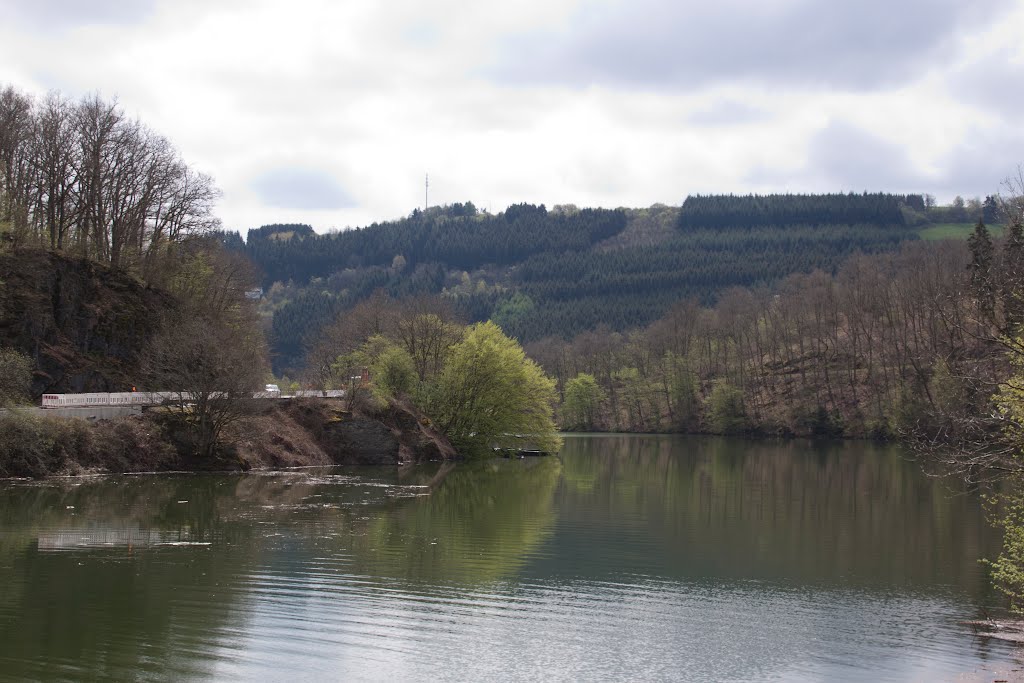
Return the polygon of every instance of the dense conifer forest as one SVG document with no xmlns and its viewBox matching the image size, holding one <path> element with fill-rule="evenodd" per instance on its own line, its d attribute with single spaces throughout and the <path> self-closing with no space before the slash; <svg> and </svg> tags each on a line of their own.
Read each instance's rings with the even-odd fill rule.
<svg viewBox="0 0 1024 683">
<path fill-rule="evenodd" d="M 922 195 L 866 194 L 777 195 L 753 195 L 737 196 L 703 195 L 689 196 L 684 202 L 678 223 L 681 230 L 700 228 L 727 229 L 793 225 L 832 225 L 847 224 L 899 225 L 907 222 L 907 212 L 920 212 L 926 210 Z"/>
<path fill-rule="evenodd" d="M 681 208 L 657 205 L 648 209 L 579 209 L 573 206 L 514 205 L 495 215 L 480 211 L 470 202 L 415 211 L 407 218 L 333 234 L 318 235 L 307 225 L 268 225 L 249 231 L 244 245 L 237 234 L 224 234 L 225 244 L 246 254 L 260 269 L 266 296 L 264 310 L 270 320 L 278 370 L 297 369 L 320 328 L 379 289 L 396 299 L 425 294 L 440 294 L 450 300 L 462 318 L 470 322 L 492 319 L 523 342 L 550 336 L 569 338 L 603 324 L 619 332 L 652 323 L 680 299 L 692 298 L 709 305 L 728 287 L 769 285 L 793 273 L 834 270 L 851 254 L 889 251 L 905 240 L 917 238 L 907 219 L 925 209 L 921 195 L 862 194 L 687 197 Z"/>
</svg>

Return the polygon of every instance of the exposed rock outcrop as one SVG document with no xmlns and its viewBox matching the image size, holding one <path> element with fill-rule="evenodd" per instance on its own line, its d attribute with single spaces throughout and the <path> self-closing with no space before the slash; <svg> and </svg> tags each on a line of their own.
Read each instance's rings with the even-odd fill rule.
<svg viewBox="0 0 1024 683">
<path fill-rule="evenodd" d="M 40 251 L 25 250 L 0 255 L 0 346 L 13 347 L 31 356 L 36 366 L 32 389 L 36 396 L 47 392 L 68 393 L 126 391 L 138 380 L 139 353 L 159 327 L 161 314 L 174 305 L 169 295 L 148 287 L 134 277 L 93 262 Z"/>
<path fill-rule="evenodd" d="M 272 466 L 282 466 L 273 458 L 282 459 L 282 449 L 287 453 L 310 452 L 313 446 L 323 452 L 323 457 L 305 456 L 318 461 L 311 464 L 391 465 L 430 460 L 452 459 L 457 455 L 448 440 L 429 426 L 429 421 L 408 403 L 394 401 L 381 411 L 346 410 L 343 402 L 323 399 L 294 399 L 277 401 L 265 406 L 259 415 L 247 420 L 240 427 L 248 436 L 237 445 L 240 455 L 268 452 Z M 312 446 L 307 445 L 301 435 L 310 440 Z M 258 440 L 251 436 L 256 433 L 260 435 Z"/>
<path fill-rule="evenodd" d="M 186 439 L 180 439 L 182 426 L 155 410 L 146 415 L 92 423 L 72 418 L 39 417 L 35 412 L 0 412 L 0 477 L 40 477 L 89 473 L 120 473 L 166 471 L 222 471 L 340 465 L 394 466 L 416 462 L 453 459 L 457 455 L 448 441 L 429 426 L 429 422 L 408 405 L 392 404 L 372 414 L 346 411 L 341 401 L 328 399 L 285 399 L 260 402 L 256 413 L 230 426 L 215 458 L 202 458 L 189 451 Z"/>
</svg>

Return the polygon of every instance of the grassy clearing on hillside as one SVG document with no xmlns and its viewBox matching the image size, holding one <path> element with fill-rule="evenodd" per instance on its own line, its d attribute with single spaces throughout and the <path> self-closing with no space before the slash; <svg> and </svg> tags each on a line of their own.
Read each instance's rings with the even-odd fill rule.
<svg viewBox="0 0 1024 683">
<path fill-rule="evenodd" d="M 975 223 L 944 223 L 934 225 L 921 229 L 918 234 L 921 239 L 926 240 L 961 239 L 967 239 L 973 231 Z"/>
</svg>

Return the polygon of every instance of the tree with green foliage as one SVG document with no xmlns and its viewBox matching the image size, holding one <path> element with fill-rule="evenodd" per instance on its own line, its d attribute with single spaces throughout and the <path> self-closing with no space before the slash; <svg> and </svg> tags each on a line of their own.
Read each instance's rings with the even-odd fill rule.
<svg viewBox="0 0 1024 683">
<path fill-rule="evenodd" d="M 1018 614 L 1024 614 L 1024 496 L 1020 495 L 1021 487 L 1019 482 L 1015 482 L 1014 492 L 1003 497 L 998 501 L 994 499 L 990 501 L 993 505 L 997 502 L 1002 503 L 1002 510 L 997 519 L 996 524 L 1002 527 L 1004 532 L 1002 549 L 998 557 L 988 563 L 992 569 L 992 580 L 996 588 L 1007 596 L 1010 610 Z"/>
<path fill-rule="evenodd" d="M 564 389 L 564 398 L 561 409 L 562 427 L 568 430 L 593 431 L 597 426 L 600 414 L 601 404 L 606 400 L 606 394 L 592 374 L 580 373 L 567 382 Z"/>
<path fill-rule="evenodd" d="M 469 455 L 482 455 L 494 447 L 513 448 L 527 445 L 555 453 L 561 445 L 553 417 L 553 409 L 557 399 L 555 380 L 548 377 L 538 365 L 527 357 L 518 342 L 506 336 L 495 323 L 486 322 L 469 326 L 461 340 L 453 346 L 434 391 L 430 391 L 428 413 L 460 452 Z"/>
<path fill-rule="evenodd" d="M 1002 383 L 993 398 L 1002 432 L 1001 439 L 994 439 L 989 435 L 978 450 L 988 457 L 980 458 L 973 452 L 955 456 L 973 461 L 975 469 L 983 468 L 1006 475 L 1002 494 L 991 500 L 995 523 L 1004 529 L 1003 546 L 998 557 L 989 563 L 992 568 L 992 580 L 996 587 L 1008 597 L 1011 611 L 1024 615 L 1024 478 L 1024 451 L 1020 446 L 1024 441 L 1024 336 L 1004 340 L 1013 370 L 1011 377 Z"/>
<path fill-rule="evenodd" d="M 419 381 L 413 359 L 402 346 L 383 334 L 374 334 L 364 341 L 358 349 L 337 356 L 332 364 L 332 373 L 346 389 L 350 407 L 356 405 L 381 407 L 394 399 L 415 393 L 418 388 Z"/>
<path fill-rule="evenodd" d="M 498 303 L 491 317 L 493 321 L 504 329 L 510 329 L 526 323 L 530 317 L 534 315 L 536 310 L 535 302 L 528 296 L 520 292 L 516 292 Z"/>
<path fill-rule="evenodd" d="M 385 399 L 395 398 L 411 393 L 415 390 L 418 379 L 415 365 L 413 359 L 405 349 L 390 342 L 386 347 L 380 350 L 369 365 L 371 381 L 380 396 Z"/>
<path fill-rule="evenodd" d="M 713 432 L 721 434 L 734 434 L 743 432 L 746 428 L 746 414 L 742 391 L 725 380 L 716 380 L 708 399 L 707 413 L 710 427 Z"/>
<path fill-rule="evenodd" d="M 1013 369 L 1013 374 L 1001 384 L 993 398 L 1002 428 L 1004 440 L 1013 444 L 1024 444 L 1024 337 L 1019 336 L 1005 341 L 1005 345 L 1010 354 L 1010 362 Z M 1020 458 L 1024 459 L 1024 452 L 1018 454 Z"/>
</svg>

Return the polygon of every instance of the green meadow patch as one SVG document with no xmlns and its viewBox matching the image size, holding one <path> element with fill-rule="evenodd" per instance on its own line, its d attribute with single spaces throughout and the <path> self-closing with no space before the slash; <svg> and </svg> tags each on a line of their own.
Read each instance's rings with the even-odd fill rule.
<svg viewBox="0 0 1024 683">
<path fill-rule="evenodd" d="M 928 240 L 958 239 L 962 240 L 966 239 L 972 233 L 975 223 L 943 223 L 929 226 L 920 230 L 918 234 L 921 239 Z"/>
</svg>

